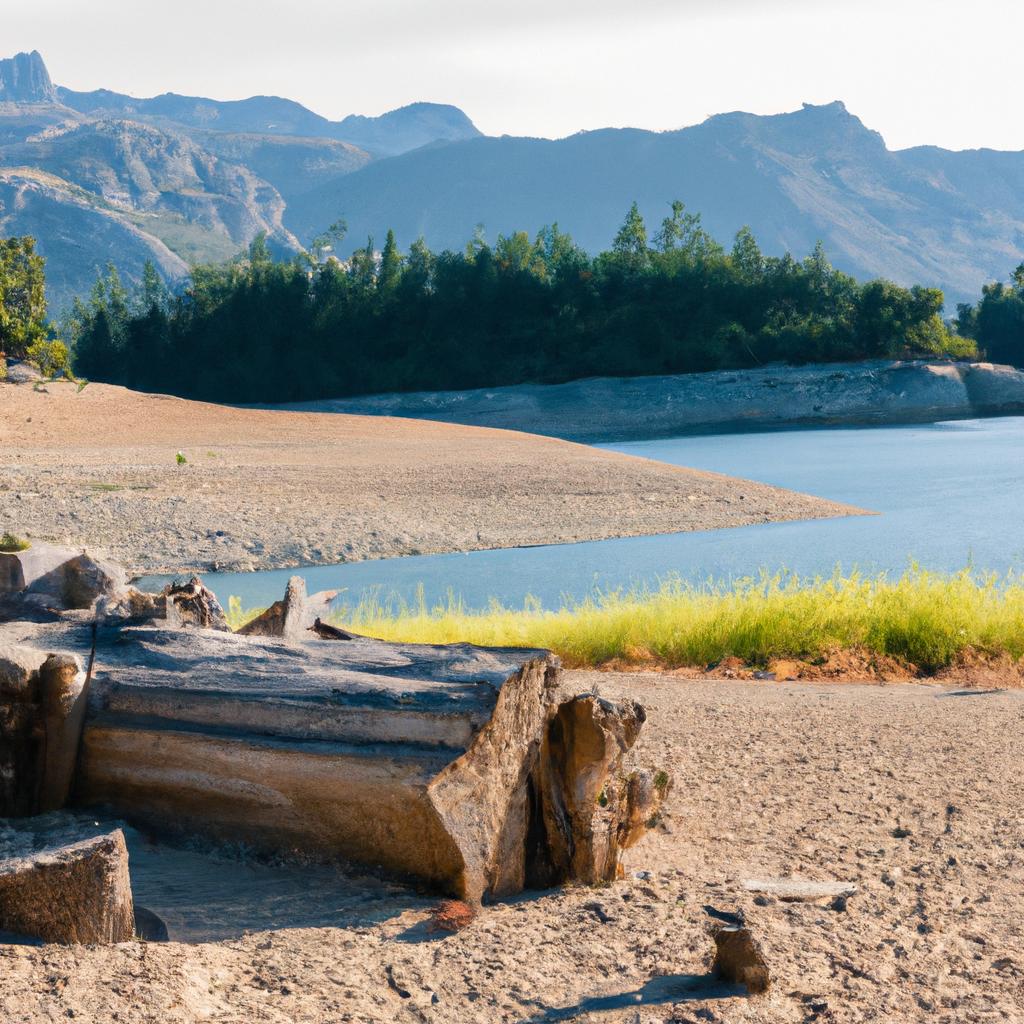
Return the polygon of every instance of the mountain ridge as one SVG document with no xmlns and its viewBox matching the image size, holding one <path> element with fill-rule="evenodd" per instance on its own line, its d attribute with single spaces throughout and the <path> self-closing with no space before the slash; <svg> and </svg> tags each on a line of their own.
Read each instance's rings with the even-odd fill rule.
<svg viewBox="0 0 1024 1024">
<path fill-rule="evenodd" d="M 276 252 L 297 252 L 302 244 L 282 221 L 289 199 L 324 180 L 424 144 L 480 135 L 468 117 L 454 106 L 418 102 L 373 118 L 355 115 L 335 123 L 291 100 L 267 95 L 226 102 L 171 93 L 143 99 L 105 89 L 81 92 L 54 85 L 39 51 L 0 60 L 0 234 L 33 234 L 48 263 L 48 296 L 55 314 L 89 291 L 100 269 L 111 262 L 128 284 L 139 281 L 145 260 L 151 260 L 172 286 L 185 278 L 191 263 L 231 258 L 262 231 Z"/>
<path fill-rule="evenodd" d="M 662 132 L 633 128 L 603 128 L 554 139 L 483 135 L 457 106 L 418 102 L 372 118 L 354 114 L 334 122 L 287 98 L 267 96 L 221 101 L 170 92 L 144 99 L 104 89 L 82 92 L 54 85 L 41 55 L 36 51 L 0 61 L 0 233 L 34 234 L 50 264 L 50 297 L 56 310 L 90 289 L 97 267 L 113 261 L 128 282 L 138 280 L 147 251 L 174 284 L 193 262 L 228 258 L 265 231 L 278 252 L 295 251 L 340 218 L 346 220 L 353 248 L 393 228 L 403 248 L 422 236 L 433 249 L 461 249 L 482 222 L 489 237 L 556 223 L 592 253 L 608 246 L 632 201 L 637 201 L 652 230 L 677 197 L 726 245 L 742 226 L 750 226 L 767 255 L 804 254 L 821 239 L 836 266 L 861 278 L 880 277 L 944 288 L 949 302 L 975 299 L 983 283 L 1003 277 L 1024 258 L 1024 153 L 986 149 L 951 151 L 928 145 L 894 151 L 839 100 L 768 116 L 735 111 L 713 115 L 698 125 Z"/>
<path fill-rule="evenodd" d="M 943 287 L 951 301 L 974 299 L 984 283 L 1002 277 L 1024 257 L 1024 153 L 942 150 L 937 147 L 890 151 L 882 138 L 838 102 L 767 116 L 737 112 L 713 116 L 696 126 L 660 133 L 637 129 L 599 129 L 554 140 L 505 136 L 479 138 L 407 153 L 324 183 L 293 200 L 285 217 L 291 228 L 303 238 L 327 210 L 346 219 L 353 237 L 380 236 L 390 226 L 403 246 L 422 234 L 433 247 L 460 247 L 481 222 L 488 237 L 556 222 L 590 252 L 606 247 L 634 199 L 653 228 L 668 211 L 670 200 L 681 198 L 717 239 L 727 244 L 739 228 L 749 225 L 768 254 L 806 254 L 820 238 L 836 265 L 860 277 L 888 276 L 900 283 Z"/>
</svg>

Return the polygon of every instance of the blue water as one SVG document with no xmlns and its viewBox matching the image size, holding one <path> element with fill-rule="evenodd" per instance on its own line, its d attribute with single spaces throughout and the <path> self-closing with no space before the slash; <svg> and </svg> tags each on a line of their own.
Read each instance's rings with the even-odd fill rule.
<svg viewBox="0 0 1024 1024">
<path fill-rule="evenodd" d="M 903 571 L 913 559 L 928 569 L 1024 570 L 1024 417 L 1011 417 L 892 428 L 811 430 L 682 438 L 601 446 L 616 451 L 771 483 L 872 510 L 878 515 L 517 549 L 415 557 L 261 573 L 210 573 L 203 578 L 219 596 L 238 595 L 245 606 L 263 606 L 282 596 L 287 578 L 298 571 L 311 590 L 343 588 L 343 600 L 356 601 L 368 589 L 412 599 L 420 583 L 432 604 L 454 591 L 471 607 L 485 606 L 491 598 L 517 606 L 530 594 L 549 606 L 565 595 L 581 597 L 594 590 L 652 583 L 671 573 L 696 581 L 736 579 L 766 569 L 816 574 L 856 568 L 866 572 Z"/>
</svg>

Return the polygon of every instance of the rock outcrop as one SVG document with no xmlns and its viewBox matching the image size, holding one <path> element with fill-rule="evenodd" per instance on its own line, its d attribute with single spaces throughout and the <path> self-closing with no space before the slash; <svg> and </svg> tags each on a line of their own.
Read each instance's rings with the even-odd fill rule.
<svg viewBox="0 0 1024 1024">
<path fill-rule="evenodd" d="M 748 370 L 627 378 L 594 378 L 553 385 L 520 385 L 465 391 L 405 393 L 293 404 L 286 408 L 368 415 L 400 416 L 525 431 L 585 443 L 637 440 L 697 433 L 813 425 L 876 425 L 929 422 L 969 417 L 1018 414 L 1024 411 L 1024 371 L 1012 367 L 980 362 L 882 360 L 842 364 L 780 365 Z"/>
<path fill-rule="evenodd" d="M 57 93 L 42 57 L 38 50 L 30 53 L 22 52 L 12 58 L 0 60 L 0 102 L 33 104 L 57 102 Z"/>
</svg>

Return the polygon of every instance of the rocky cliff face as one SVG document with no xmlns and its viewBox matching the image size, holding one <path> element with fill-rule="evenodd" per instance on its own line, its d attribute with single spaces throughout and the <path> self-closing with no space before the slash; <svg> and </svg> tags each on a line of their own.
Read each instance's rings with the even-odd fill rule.
<svg viewBox="0 0 1024 1024">
<path fill-rule="evenodd" d="M 52 103 L 57 101 L 56 90 L 51 80 L 42 57 L 37 50 L 30 53 L 21 53 L 12 58 L 0 60 L 0 102 L 29 103 Z"/>
<path fill-rule="evenodd" d="M 98 268 L 112 262 L 129 285 L 139 279 L 145 260 L 152 260 L 169 283 L 181 281 L 192 263 L 230 259 L 263 231 L 278 252 L 298 251 L 301 242 L 283 222 L 291 199 L 377 159 L 437 140 L 468 138 L 479 134 L 468 118 L 454 107 L 419 103 L 376 118 L 353 117 L 335 123 L 286 98 L 260 96 L 226 102 L 169 93 L 145 100 L 105 90 L 78 92 L 54 86 L 39 52 L 0 61 L 0 234 L 33 234 L 47 262 L 48 295 L 54 315 L 91 289 Z M 317 232 L 341 214 L 326 204 Z"/>
</svg>

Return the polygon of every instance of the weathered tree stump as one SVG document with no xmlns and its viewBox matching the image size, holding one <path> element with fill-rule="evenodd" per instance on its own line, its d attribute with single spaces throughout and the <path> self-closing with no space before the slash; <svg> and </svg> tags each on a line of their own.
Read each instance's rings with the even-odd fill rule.
<svg viewBox="0 0 1024 1024">
<path fill-rule="evenodd" d="M 33 819 L 26 819 L 25 831 L 0 830 L 0 930 L 57 943 L 103 944 L 131 940 L 135 929 L 126 844 L 121 830 L 79 838 L 62 830 L 52 835 L 38 834 L 31 829 Z M 35 850 L 41 839 L 47 845 Z"/>
<path fill-rule="evenodd" d="M 269 608 L 237 630 L 240 635 L 261 636 L 274 636 L 293 641 L 308 639 L 304 634 L 311 630 L 326 638 L 348 639 L 347 632 L 322 624 L 320 617 L 327 615 L 331 602 L 338 594 L 337 590 L 319 592 L 311 596 L 307 596 L 305 581 L 299 576 L 294 576 L 289 579 L 284 599 L 273 603 Z"/>
<path fill-rule="evenodd" d="M 0 646 L 0 817 L 30 815 L 58 809 L 67 801 L 73 781 L 87 702 L 87 679 L 76 656 L 67 654 L 53 655 L 25 646 Z"/>
<path fill-rule="evenodd" d="M 62 805 L 72 783 L 73 805 L 108 808 L 120 817 L 163 831 L 196 832 L 270 851 L 350 860 L 419 879 L 471 903 L 507 896 L 531 885 L 610 880 L 619 872 L 619 857 L 653 822 L 669 782 L 663 773 L 622 773 L 622 758 L 634 743 L 646 718 L 640 705 L 560 693 L 560 664 L 546 651 L 386 643 L 349 634 L 343 643 L 327 628 L 310 631 L 302 581 L 293 580 L 284 603 L 259 626 L 280 636 L 238 635 L 225 631 L 217 599 L 196 579 L 166 591 L 166 621 L 139 627 L 111 618 L 96 628 L 70 614 L 56 622 L 32 627 L 29 652 L 11 658 L 5 708 L 18 744 L 12 774 L 20 779 L 1 814 L 28 813 Z M 52 651 L 88 656 L 95 636 L 95 656 L 86 712 L 78 663 Z"/>
</svg>

